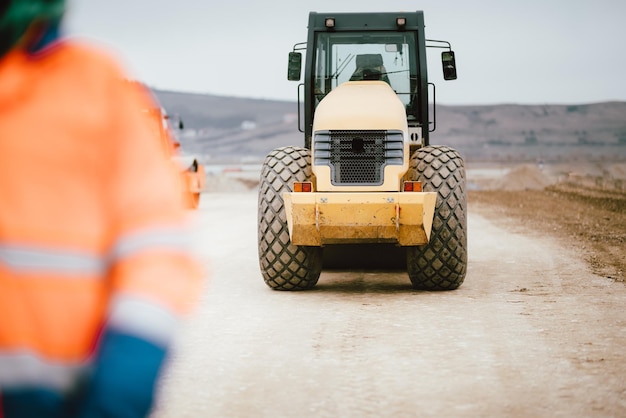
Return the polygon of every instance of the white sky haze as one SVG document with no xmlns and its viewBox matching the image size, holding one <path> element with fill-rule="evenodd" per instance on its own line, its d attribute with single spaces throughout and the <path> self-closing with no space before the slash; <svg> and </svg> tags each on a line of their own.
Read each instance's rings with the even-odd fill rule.
<svg viewBox="0 0 626 418">
<path fill-rule="evenodd" d="M 459 79 L 455 81 L 442 81 L 438 49 L 429 54 L 429 77 L 437 86 L 437 101 L 443 104 L 571 104 L 626 100 L 626 49 L 623 44 L 626 39 L 626 0 L 446 0 L 409 1 L 405 0 L 274 0 L 265 2 L 250 0 L 213 1 L 209 0 L 69 0 L 65 32 L 104 44 L 118 54 L 135 77 L 158 89 L 231 96 L 296 101 L 297 83 L 287 80 L 287 56 L 296 42 L 306 42 L 308 11 L 329 12 L 379 11 L 384 12 L 424 10 L 427 38 L 450 41 L 455 52 Z"/>
</svg>

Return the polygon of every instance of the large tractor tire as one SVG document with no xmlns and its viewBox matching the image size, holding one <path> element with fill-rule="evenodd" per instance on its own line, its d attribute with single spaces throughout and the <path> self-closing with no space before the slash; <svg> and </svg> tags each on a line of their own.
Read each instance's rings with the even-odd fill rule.
<svg viewBox="0 0 626 418">
<path fill-rule="evenodd" d="M 263 163 L 259 188 L 258 209 L 258 248 L 260 267 L 265 283 L 271 288 L 277 290 L 300 290 L 309 289 L 315 286 L 319 278 L 322 267 L 322 247 L 295 246 L 291 244 L 287 224 L 282 194 L 292 191 L 292 186 L 295 181 L 307 181 L 311 179 L 311 161 L 310 151 L 304 148 L 294 147 L 283 147 L 274 150 L 268 155 Z"/>
<path fill-rule="evenodd" d="M 423 190 L 438 193 L 430 239 L 427 245 L 407 247 L 407 268 L 410 279 L 414 288 L 424 290 L 452 290 L 458 288 L 465 279 L 467 263 L 467 201 L 465 191 L 466 184 L 464 162 L 458 152 L 446 146 L 426 146 L 416 151 L 411 158 L 409 170 L 406 177 L 408 180 L 421 181 Z"/>
</svg>

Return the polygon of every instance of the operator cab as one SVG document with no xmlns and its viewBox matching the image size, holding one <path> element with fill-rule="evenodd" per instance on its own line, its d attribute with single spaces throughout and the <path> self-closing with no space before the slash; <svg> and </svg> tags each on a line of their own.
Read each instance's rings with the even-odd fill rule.
<svg viewBox="0 0 626 418">
<path fill-rule="evenodd" d="M 317 106 L 330 92 L 345 82 L 359 80 L 380 80 L 389 84 L 404 106 L 411 139 L 414 144 L 428 145 L 428 132 L 435 130 L 434 112 L 429 120 L 429 87 L 426 60 L 426 47 L 447 48 L 442 54 L 444 80 L 456 79 L 455 55 L 446 41 L 425 40 L 423 17 L 421 12 L 400 15 L 392 13 L 381 13 L 366 15 L 339 13 L 329 17 L 311 11 L 309 19 L 309 37 L 306 43 L 296 44 L 289 57 L 288 80 L 299 81 L 301 77 L 302 55 L 298 50 L 307 49 L 305 80 L 303 85 L 305 94 L 304 101 L 305 118 L 299 129 L 305 133 L 305 148 L 310 146 L 312 124 Z M 427 41 L 436 45 L 426 45 Z"/>
<path fill-rule="evenodd" d="M 371 33 L 365 36 L 360 32 L 322 32 L 317 35 L 312 78 L 314 85 L 315 107 L 331 91 L 344 82 L 359 80 L 379 80 L 387 82 L 396 93 L 407 109 L 407 118 L 415 120 L 416 116 L 412 98 L 418 94 L 418 74 L 414 34 L 410 33 L 388 32 Z"/>
</svg>

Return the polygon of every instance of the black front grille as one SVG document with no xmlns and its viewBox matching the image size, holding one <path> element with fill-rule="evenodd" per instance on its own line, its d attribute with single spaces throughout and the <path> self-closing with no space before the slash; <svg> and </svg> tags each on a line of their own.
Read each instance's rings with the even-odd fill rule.
<svg viewBox="0 0 626 418">
<path fill-rule="evenodd" d="M 384 166 L 389 165 L 402 165 L 404 161 L 404 147 L 402 131 L 394 130 L 389 131 L 381 130 L 370 131 L 360 130 L 332 130 L 316 132 L 314 138 L 314 164 L 319 165 L 328 165 L 331 169 L 331 184 L 336 185 L 382 185 L 384 180 Z"/>
</svg>

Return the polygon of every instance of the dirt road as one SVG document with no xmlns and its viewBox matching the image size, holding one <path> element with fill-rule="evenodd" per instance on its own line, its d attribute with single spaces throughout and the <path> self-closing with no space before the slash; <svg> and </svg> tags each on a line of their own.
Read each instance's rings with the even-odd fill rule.
<svg viewBox="0 0 626 418">
<path fill-rule="evenodd" d="M 404 272 L 324 272 L 315 290 L 304 292 L 276 292 L 266 287 L 259 273 L 256 243 L 256 193 L 205 193 L 196 216 L 198 253 L 211 269 L 211 279 L 198 310 L 183 329 L 163 380 L 154 418 L 213 417 L 617 417 L 626 416 L 626 285 L 592 273 L 578 254 L 549 237 L 536 236 L 522 229 L 492 222 L 469 209 L 469 268 L 465 283 L 456 292 L 414 292 Z"/>
</svg>

